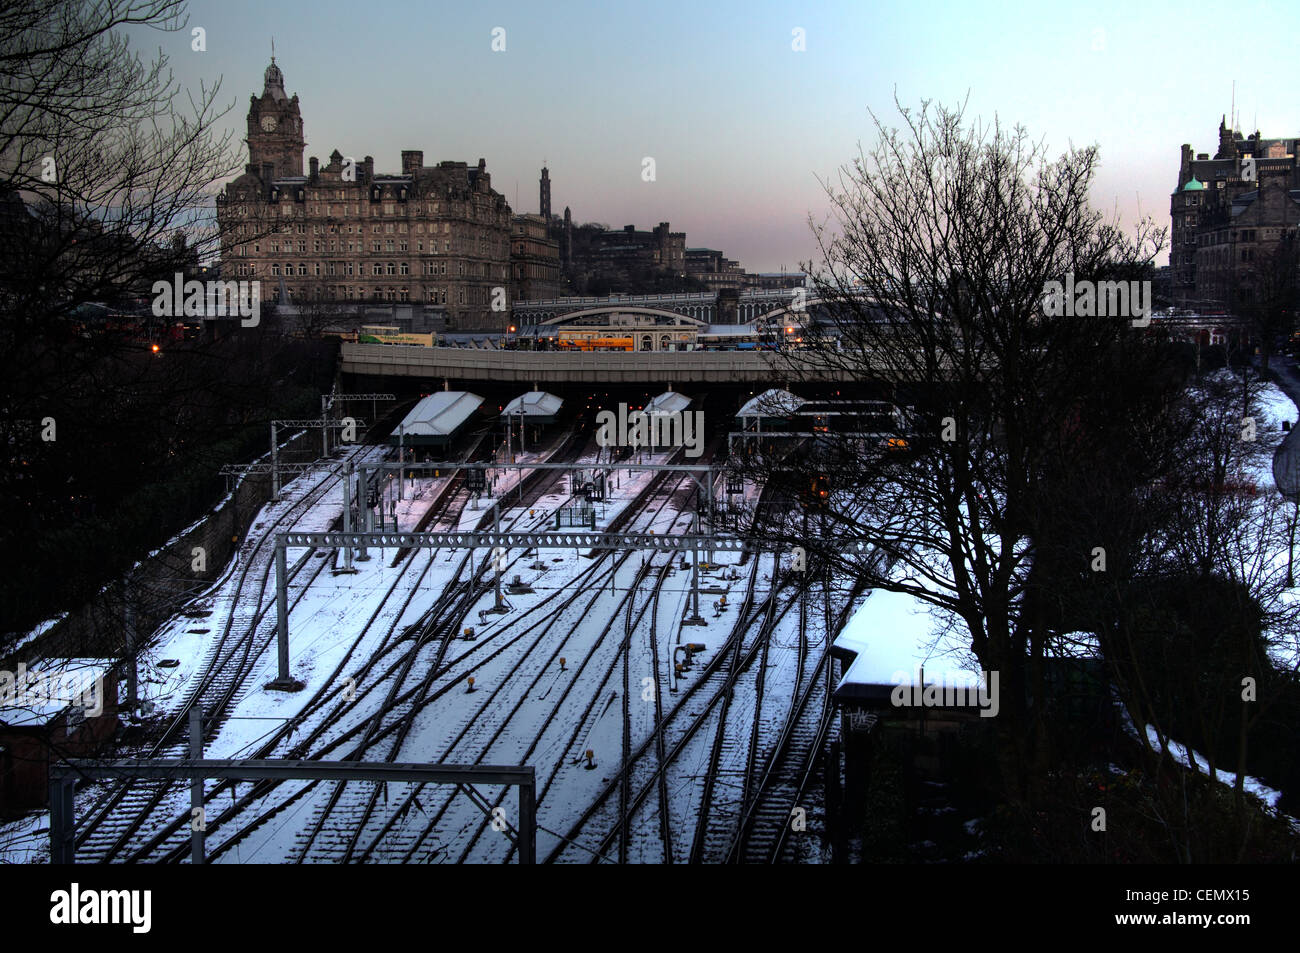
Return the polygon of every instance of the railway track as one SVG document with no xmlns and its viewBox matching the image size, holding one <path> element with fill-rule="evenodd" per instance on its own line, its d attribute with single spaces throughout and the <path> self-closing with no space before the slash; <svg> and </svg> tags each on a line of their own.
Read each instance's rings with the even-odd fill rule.
<svg viewBox="0 0 1300 953">
<path fill-rule="evenodd" d="M 266 589 L 273 563 L 273 534 L 280 526 L 289 526 L 313 506 L 338 482 L 338 473 L 346 461 L 373 452 L 373 448 L 360 446 L 346 450 L 344 461 L 330 466 L 324 477 L 307 487 L 300 478 L 285 486 L 288 498 L 272 505 L 271 524 L 254 540 L 245 540 L 231 566 L 214 587 L 191 603 L 198 606 L 211 599 L 233 575 L 237 577 L 229 599 L 221 634 L 209 650 L 177 713 L 143 754 L 147 757 L 186 757 L 189 745 L 173 740 L 187 723 L 189 711 L 198 703 L 213 714 L 205 728 L 209 735 L 216 732 L 231 706 L 246 688 L 249 674 L 271 639 L 257 639 L 256 628 L 267 612 Z M 124 783 L 111 789 L 93 805 L 77 834 L 77 848 L 95 859 L 111 860 L 163 802 L 171 785 L 166 784 L 141 786 Z M 295 580 L 313 554 L 311 550 L 295 563 L 289 579 L 291 591 Z M 257 587 L 255 600 L 244 599 L 245 587 L 251 577 Z M 300 600 L 307 587 L 299 585 L 294 601 Z M 323 567 L 321 562 L 310 574 L 313 580 Z"/>
<path fill-rule="evenodd" d="M 459 638 L 465 620 L 493 588 L 470 554 L 400 552 L 387 568 L 398 569 L 334 671 L 289 723 L 271 733 L 248 757 L 530 763 L 538 767 L 538 814 L 551 827 L 549 860 L 773 861 L 781 858 L 790 806 L 802 797 L 828 724 L 829 664 L 800 625 L 798 646 L 777 649 L 772 638 L 791 608 L 775 569 L 767 595 L 757 593 L 760 560 L 754 559 L 735 624 L 707 664 L 673 694 L 671 639 L 686 596 L 664 597 L 677 569 L 664 554 L 600 553 L 572 579 L 572 589 L 545 594 L 485 627 L 471 643 Z M 507 793 L 371 783 L 223 782 L 207 790 L 209 858 L 253 853 L 291 837 L 295 862 L 464 861 L 513 857 L 510 818 L 498 826 Z M 188 854 L 188 790 L 184 786 L 135 784 L 130 799 L 115 802 L 130 829 L 104 824 L 84 842 L 95 859 L 180 861 Z M 240 599 L 203 670 L 214 672 L 210 685 L 194 685 L 182 707 L 214 702 L 212 730 L 218 728 L 245 690 L 215 674 L 227 667 L 245 683 L 275 632 L 266 625 L 266 574 L 256 598 Z M 608 528 L 680 532 L 695 485 L 658 473 Z M 558 471 L 534 471 L 506 495 L 519 499 L 501 513 L 504 530 L 539 520 L 527 513 L 551 489 Z M 469 496 L 453 474 L 424 516 L 426 527 L 457 527 Z M 291 603 L 296 606 L 326 563 L 308 550 L 291 572 Z M 693 837 L 682 841 L 683 786 L 696 785 Z M 789 692 L 773 698 L 768 674 L 784 664 L 796 667 Z M 429 577 L 442 587 L 432 604 L 412 614 L 413 600 Z M 428 732 L 451 711 L 463 719 L 449 732 Z M 459 702 L 471 674 L 480 680 L 472 705 Z M 576 776 L 592 795 L 568 804 Z M 586 748 L 597 750 L 593 772 L 581 775 Z M 155 751 L 177 751 L 179 743 L 163 734 Z M 236 588 L 254 584 L 251 557 Z M 355 694 L 344 699 L 337 684 L 347 674 Z M 699 757 L 705 758 L 705 778 L 690 778 Z M 476 528 L 488 526 L 492 514 L 485 510 Z M 612 593 L 605 587 L 616 578 L 624 588 Z M 647 672 L 654 691 L 643 693 Z"/>
</svg>

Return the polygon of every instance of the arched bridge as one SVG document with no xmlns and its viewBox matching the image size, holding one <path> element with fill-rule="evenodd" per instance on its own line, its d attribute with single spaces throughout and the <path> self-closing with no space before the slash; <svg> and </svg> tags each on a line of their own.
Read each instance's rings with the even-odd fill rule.
<svg viewBox="0 0 1300 953">
<path fill-rule="evenodd" d="M 523 300 L 514 302 L 511 309 L 514 323 L 522 329 L 552 322 L 556 319 L 583 312 L 588 314 L 638 309 L 679 314 L 707 324 L 729 323 L 746 324 L 758 321 L 778 322 L 787 313 L 814 305 L 819 300 L 812 289 L 747 290 L 732 298 L 736 312 L 731 313 L 727 295 L 712 292 L 647 295 L 616 295 L 605 297 L 568 297 L 540 300 Z"/>
</svg>

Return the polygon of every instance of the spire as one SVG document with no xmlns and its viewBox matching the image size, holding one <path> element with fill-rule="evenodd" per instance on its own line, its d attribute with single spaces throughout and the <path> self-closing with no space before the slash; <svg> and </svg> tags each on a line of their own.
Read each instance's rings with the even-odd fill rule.
<svg viewBox="0 0 1300 953">
<path fill-rule="evenodd" d="M 272 49 L 271 62 L 264 73 L 264 96 L 269 95 L 277 101 L 287 99 L 284 86 L 284 77 L 282 72 L 275 62 L 274 41 L 272 37 Z"/>
</svg>

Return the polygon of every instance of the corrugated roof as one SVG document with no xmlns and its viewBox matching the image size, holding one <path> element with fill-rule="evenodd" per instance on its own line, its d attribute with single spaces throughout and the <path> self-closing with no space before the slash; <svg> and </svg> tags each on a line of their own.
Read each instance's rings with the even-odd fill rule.
<svg viewBox="0 0 1300 953">
<path fill-rule="evenodd" d="M 483 402 L 483 398 L 468 392 L 442 391 L 423 398 L 405 417 L 400 428 L 393 431 L 392 436 L 396 438 L 402 430 L 408 436 L 450 436 L 474 413 Z"/>
<path fill-rule="evenodd" d="M 563 400 L 557 396 L 546 392 L 538 391 L 530 391 L 511 400 L 503 410 L 502 416 L 554 416 L 561 408 Z"/>
</svg>

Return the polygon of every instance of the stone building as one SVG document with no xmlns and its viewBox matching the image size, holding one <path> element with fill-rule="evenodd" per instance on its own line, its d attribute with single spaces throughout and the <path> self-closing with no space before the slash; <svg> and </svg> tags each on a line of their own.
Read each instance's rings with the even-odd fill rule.
<svg viewBox="0 0 1300 953">
<path fill-rule="evenodd" d="M 685 275 L 685 232 L 671 232 L 669 223 L 662 222 L 650 231 L 637 230 L 634 225 L 628 225 L 618 231 L 593 230 L 590 226 L 584 226 L 584 240 L 581 246 L 574 240 L 570 254 L 570 268 L 575 272 L 603 278 L 622 276 L 637 270 L 665 272 L 678 275 Z"/>
<path fill-rule="evenodd" d="M 740 289 L 744 283 L 745 274 L 738 261 L 727 259 L 720 250 L 705 248 L 686 248 L 684 257 L 685 269 L 687 274 L 701 281 L 712 291 L 724 289 Z"/>
<path fill-rule="evenodd" d="M 1300 169 L 1295 158 L 1300 154 L 1300 139 L 1264 139 L 1258 131 L 1244 139 L 1240 132 L 1228 128 L 1225 117 L 1220 123 L 1218 148 L 1212 159 L 1207 152 L 1194 155 L 1190 144 L 1182 145 L 1177 189 L 1171 194 L 1171 237 L 1170 270 L 1172 303 L 1177 307 L 1201 310 L 1230 310 L 1251 298 L 1259 268 L 1270 260 L 1285 235 L 1293 234 L 1300 219 Z"/>
<path fill-rule="evenodd" d="M 247 117 L 249 160 L 245 173 L 228 184 L 217 200 L 218 219 L 223 228 L 223 272 L 226 278 L 260 279 L 263 299 L 283 297 L 298 305 L 314 302 L 411 302 L 442 309 L 449 330 L 505 330 L 509 319 L 507 291 L 510 280 L 511 210 L 503 195 L 493 190 L 483 158 L 474 165 L 449 160 L 425 167 L 421 150 L 403 150 L 400 174 L 376 174 L 371 155 L 359 161 L 334 149 L 326 166 L 311 156 L 307 173 L 303 173 L 304 138 L 298 96 L 286 97 L 283 74 L 273 60 L 265 72 L 263 95 L 252 97 Z"/>
<path fill-rule="evenodd" d="M 523 214 L 512 217 L 511 266 L 512 273 L 511 300 L 549 299 L 561 295 L 563 286 L 560 258 L 560 240 L 548 238 L 549 220 L 541 215 Z"/>
</svg>

